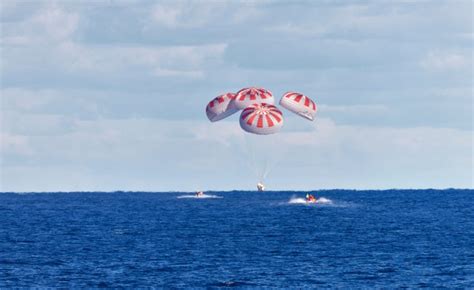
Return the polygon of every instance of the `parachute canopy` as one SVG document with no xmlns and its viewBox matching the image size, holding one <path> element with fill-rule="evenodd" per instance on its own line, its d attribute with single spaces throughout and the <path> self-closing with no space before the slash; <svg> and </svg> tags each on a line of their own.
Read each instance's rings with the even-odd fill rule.
<svg viewBox="0 0 474 290">
<path fill-rule="evenodd" d="M 231 93 L 227 93 L 217 97 L 210 101 L 206 107 L 206 114 L 211 122 L 215 122 L 223 119 L 237 112 L 239 109 L 235 108 L 233 100 L 235 99 L 235 94 Z"/>
<path fill-rule="evenodd" d="M 292 112 L 297 114 L 309 120 L 313 121 L 315 117 L 317 109 L 315 102 L 305 95 L 295 92 L 288 92 L 283 95 L 280 101 L 280 105 L 285 108 Z"/>
<path fill-rule="evenodd" d="M 270 91 L 263 88 L 251 87 L 242 89 L 236 93 L 236 96 L 234 102 L 236 108 L 241 109 L 245 109 L 253 104 L 257 104 L 264 103 L 274 105 L 274 99 L 273 95 Z"/>
<path fill-rule="evenodd" d="M 273 105 L 264 103 L 258 104 L 253 104 L 242 111 L 240 118 L 240 125 L 242 129 L 250 133 L 262 135 L 266 135 L 278 132 L 283 125 L 283 119 L 282 112 L 277 108 Z"/>
<path fill-rule="evenodd" d="M 240 90 L 235 94 L 231 93 L 227 93 L 220 95 L 209 102 L 206 108 L 206 112 L 207 116 L 212 123 L 223 119 L 235 113 L 240 110 L 243 110 L 240 116 L 240 127 L 247 132 L 262 135 L 272 134 L 280 131 L 283 125 L 283 117 L 282 112 L 273 104 L 275 103 L 273 94 L 267 89 L 259 87 L 248 87 Z M 294 113 L 312 121 L 315 119 L 317 108 L 315 102 L 305 95 L 297 92 L 289 91 L 283 95 L 279 103 L 283 107 Z"/>
<path fill-rule="evenodd" d="M 272 138 L 277 138 L 282 135 L 274 134 L 281 130 L 284 122 L 282 113 L 275 105 L 274 95 L 268 90 L 264 88 L 254 87 L 240 89 L 236 94 L 226 93 L 215 98 L 207 104 L 206 111 L 207 116 L 212 123 L 223 119 L 242 109 L 239 119 L 240 127 L 245 131 L 253 134 L 244 134 L 245 140 L 248 148 L 248 152 L 251 157 L 247 161 L 253 161 L 253 168 L 260 182 L 257 186 L 259 191 L 264 191 L 263 181 L 272 167 L 277 164 L 271 161 L 276 157 L 286 155 L 284 154 L 275 154 L 274 150 L 280 148 L 279 142 Z M 292 92 L 288 92 L 280 99 L 280 105 L 289 110 L 309 120 L 314 120 L 317 108 L 315 103 L 308 97 L 300 93 Z"/>
</svg>

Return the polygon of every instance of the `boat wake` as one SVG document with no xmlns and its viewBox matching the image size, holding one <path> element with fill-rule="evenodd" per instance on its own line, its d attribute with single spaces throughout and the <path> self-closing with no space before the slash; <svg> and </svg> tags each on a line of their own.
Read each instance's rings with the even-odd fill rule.
<svg viewBox="0 0 474 290">
<path fill-rule="evenodd" d="M 333 201 L 329 199 L 323 197 L 317 198 L 317 200 L 313 202 L 307 202 L 305 198 L 293 197 L 288 201 L 288 204 L 293 204 L 312 205 L 317 205 L 315 204 L 323 205 L 321 204 L 328 205 L 333 205 Z"/>
<path fill-rule="evenodd" d="M 204 194 L 199 196 L 195 195 L 183 195 L 176 197 L 179 199 L 216 199 L 223 198 L 222 196 L 212 195 L 210 195 Z"/>
</svg>

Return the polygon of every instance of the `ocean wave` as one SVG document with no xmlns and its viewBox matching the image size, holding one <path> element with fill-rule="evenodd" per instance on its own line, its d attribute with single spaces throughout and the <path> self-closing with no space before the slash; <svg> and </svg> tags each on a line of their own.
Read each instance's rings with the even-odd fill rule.
<svg viewBox="0 0 474 290">
<path fill-rule="evenodd" d="M 223 198 L 222 196 L 212 195 L 210 195 L 204 194 L 199 196 L 195 195 L 183 195 L 176 197 L 179 199 L 216 199 Z"/>
<path fill-rule="evenodd" d="M 291 197 L 289 201 L 286 203 L 290 204 L 294 204 L 313 205 L 320 204 L 330 205 L 334 204 L 333 201 L 327 198 L 323 197 L 317 198 L 315 202 L 307 202 L 305 198 L 297 197 Z"/>
</svg>

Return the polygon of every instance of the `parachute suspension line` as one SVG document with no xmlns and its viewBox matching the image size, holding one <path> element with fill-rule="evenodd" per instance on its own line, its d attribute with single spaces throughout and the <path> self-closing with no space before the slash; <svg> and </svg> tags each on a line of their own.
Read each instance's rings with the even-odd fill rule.
<svg viewBox="0 0 474 290">
<path fill-rule="evenodd" d="M 232 93 L 226 93 L 218 96 L 211 100 L 206 107 L 206 115 L 211 122 L 219 121 L 241 110 L 239 121 L 241 129 L 251 134 L 244 133 L 244 145 L 239 138 L 239 144 L 245 146 L 247 158 L 245 158 L 245 163 L 259 180 L 262 184 L 269 173 L 282 159 L 286 154 L 288 150 L 285 140 L 281 140 L 283 137 L 276 133 L 280 132 L 284 123 L 283 113 L 275 106 L 275 100 L 273 94 L 267 89 L 254 87 L 250 87 L 239 90 L 236 94 Z M 291 91 L 284 94 L 279 103 L 283 107 L 292 112 L 310 121 L 314 121 L 317 111 L 317 104 L 307 96 L 296 92 Z M 270 135 L 273 136 L 271 138 L 265 137 Z"/>
<path fill-rule="evenodd" d="M 273 154 L 269 155 L 267 155 L 265 161 L 265 165 L 263 175 L 263 180 L 267 177 L 271 170 L 273 170 L 276 166 L 286 154 L 286 152 L 283 140 L 282 134 L 274 134 L 269 136 L 270 139 L 271 137 L 270 143 L 273 144 L 279 144 L 274 148 L 278 148 L 278 151 Z"/>
<path fill-rule="evenodd" d="M 272 152 L 267 149 L 271 147 L 271 143 L 265 142 L 268 141 L 269 136 L 264 136 L 244 133 L 247 150 L 248 159 L 249 166 L 254 173 L 256 177 L 260 183 L 264 183 L 268 170 L 269 160 L 272 156 Z"/>
<path fill-rule="evenodd" d="M 246 146 L 246 154 L 250 156 L 250 165 L 248 161 L 247 163 L 248 165 L 251 169 L 256 177 L 259 178 L 258 168 L 256 159 L 256 155 L 254 146 L 252 146 L 251 137 L 250 135 L 244 132 L 244 138 Z"/>
<path fill-rule="evenodd" d="M 260 179 L 261 179 L 261 183 L 262 182 L 265 180 L 269 170 L 270 160 L 270 154 L 265 154 L 265 156 L 263 156 L 263 166 Z"/>
<path fill-rule="evenodd" d="M 263 168 L 259 179 L 261 180 L 258 180 L 262 183 L 264 183 L 265 177 L 266 179 L 268 164 L 268 158 L 265 158 L 263 162 Z"/>
</svg>

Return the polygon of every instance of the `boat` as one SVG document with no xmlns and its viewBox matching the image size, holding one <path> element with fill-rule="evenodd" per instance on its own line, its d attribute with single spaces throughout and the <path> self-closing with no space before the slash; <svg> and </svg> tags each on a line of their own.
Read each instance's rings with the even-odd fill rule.
<svg viewBox="0 0 474 290">
<path fill-rule="evenodd" d="M 195 196 L 196 194 L 196 197 L 200 197 L 204 196 L 204 193 L 201 191 L 197 191 L 199 192 L 196 192 Z"/>
<path fill-rule="evenodd" d="M 311 194 L 306 194 L 305 201 L 308 203 L 316 203 L 317 201 L 317 199 Z"/>
</svg>

